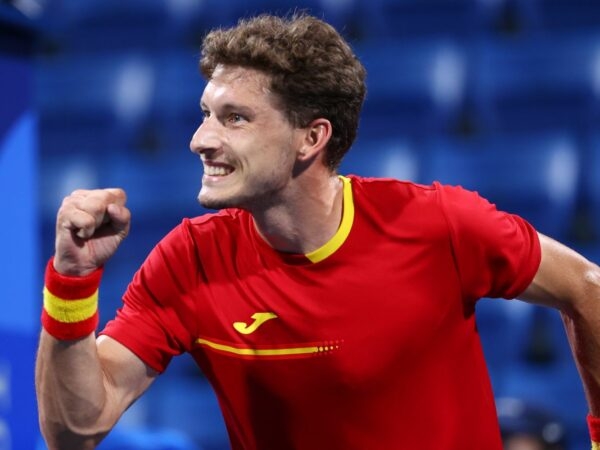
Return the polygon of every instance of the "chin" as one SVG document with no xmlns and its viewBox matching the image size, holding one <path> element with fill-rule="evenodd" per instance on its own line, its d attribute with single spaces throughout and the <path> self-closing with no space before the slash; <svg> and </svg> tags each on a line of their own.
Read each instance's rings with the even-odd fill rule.
<svg viewBox="0 0 600 450">
<path fill-rule="evenodd" d="M 211 198 L 207 198 L 203 196 L 198 196 L 198 201 L 203 208 L 209 209 L 213 209 L 217 210 L 232 207 L 230 203 L 220 199 Z"/>
<path fill-rule="evenodd" d="M 251 211 L 257 209 L 264 209 L 273 205 L 277 198 L 276 192 L 272 190 L 264 192 L 257 192 L 257 190 L 250 190 L 249 188 L 247 193 L 232 190 L 225 195 L 225 191 L 216 192 L 212 189 L 201 189 L 198 197 L 198 201 L 203 208 L 218 210 L 228 208 L 237 208 Z M 220 195 L 210 195 L 212 194 L 222 194 Z"/>
<path fill-rule="evenodd" d="M 221 209 L 237 207 L 239 206 L 239 202 L 235 201 L 235 199 L 230 196 L 219 196 L 211 195 L 201 190 L 199 194 L 197 199 L 201 206 L 208 209 L 212 209 L 217 210 Z"/>
</svg>

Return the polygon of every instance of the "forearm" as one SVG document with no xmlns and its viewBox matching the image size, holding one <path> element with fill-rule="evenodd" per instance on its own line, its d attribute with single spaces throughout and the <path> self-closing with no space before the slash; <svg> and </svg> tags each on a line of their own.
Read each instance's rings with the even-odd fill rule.
<svg viewBox="0 0 600 450">
<path fill-rule="evenodd" d="M 561 312 L 574 357 L 582 379 L 591 414 L 600 418 L 600 268 L 591 263 L 585 274 L 580 297 L 575 303 L 575 307 Z"/>
<path fill-rule="evenodd" d="M 50 448 L 93 449 L 110 428 L 116 419 L 111 411 L 106 379 L 95 338 L 95 331 L 98 321 L 98 291 L 102 270 L 98 269 L 88 274 L 79 276 L 68 276 L 55 271 L 52 258 L 46 267 L 43 308 L 41 320 L 43 328 L 40 338 L 36 368 L 36 385 L 41 429 Z"/>
<path fill-rule="evenodd" d="M 36 386 L 41 430 L 50 449 L 93 449 L 108 432 L 117 419 L 116 413 L 111 410 L 105 378 L 98 355 L 94 334 L 75 341 L 62 341 L 53 337 L 43 330 L 41 334 L 36 364 Z"/>
<path fill-rule="evenodd" d="M 57 214 L 56 227 L 55 254 L 46 267 L 41 323 L 43 327 L 38 350 L 36 366 L 36 387 L 41 430 L 50 449 L 93 449 L 108 432 L 123 412 L 149 385 L 155 375 L 132 353 L 117 343 L 94 338 L 98 323 L 98 292 L 104 263 L 111 257 L 128 233 L 130 224 L 130 211 L 125 207 L 126 195 L 121 189 L 98 190 L 76 190 L 64 199 Z"/>
<path fill-rule="evenodd" d="M 576 364 L 579 370 L 587 397 L 591 414 L 600 417 L 600 267 L 566 246 L 546 236 L 539 234 L 542 251 L 540 266 L 533 281 L 520 298 L 535 303 L 558 309 L 561 313 Z"/>
</svg>

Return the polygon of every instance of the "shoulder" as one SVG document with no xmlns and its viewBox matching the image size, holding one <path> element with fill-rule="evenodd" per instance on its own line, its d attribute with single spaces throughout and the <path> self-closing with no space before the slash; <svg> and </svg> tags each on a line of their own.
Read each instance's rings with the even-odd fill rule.
<svg viewBox="0 0 600 450">
<path fill-rule="evenodd" d="M 239 236 L 241 230 L 247 229 L 250 221 L 248 212 L 237 209 L 227 209 L 212 213 L 208 213 L 192 218 L 185 218 L 175 227 L 161 239 L 156 248 L 163 253 L 176 255 L 181 258 L 185 253 L 192 257 L 201 249 L 205 249 L 218 245 L 222 245 L 227 241 L 227 237 Z"/>
<path fill-rule="evenodd" d="M 354 189 L 369 191 L 388 191 L 391 193 L 407 193 L 412 192 L 417 193 L 424 193 L 436 190 L 436 185 L 427 185 L 393 178 L 375 177 L 365 177 L 357 175 L 345 175 L 345 177 L 349 179 Z"/>
<path fill-rule="evenodd" d="M 231 208 L 232 209 L 224 209 L 217 212 L 209 213 L 190 218 L 186 218 L 166 236 L 166 239 L 180 239 L 184 236 L 190 238 L 194 238 L 223 232 L 229 229 L 238 229 L 246 225 L 248 221 L 249 214 L 243 210 Z"/>
<path fill-rule="evenodd" d="M 181 225 L 195 232 L 208 232 L 211 230 L 230 227 L 238 227 L 244 224 L 247 220 L 250 214 L 243 210 L 235 208 L 228 208 L 212 213 L 207 213 L 196 217 L 184 219 Z"/>
<path fill-rule="evenodd" d="M 457 197 L 469 197 L 474 198 L 479 197 L 478 193 L 467 189 L 459 185 L 448 185 L 442 184 L 436 181 L 431 184 L 422 184 L 414 182 L 392 178 L 365 177 L 354 175 L 347 175 L 346 178 L 350 179 L 354 190 L 369 193 L 385 193 L 391 195 L 403 196 L 430 199 L 444 198 L 445 199 Z"/>
<path fill-rule="evenodd" d="M 423 184 L 390 178 L 371 178 L 352 175 L 348 176 L 351 181 L 355 198 L 359 200 L 367 199 L 372 202 L 383 202 L 388 204 L 392 203 L 397 206 L 411 204 L 421 207 L 428 205 L 436 209 L 459 206 L 465 207 L 472 203 L 487 202 L 475 192 L 466 189 L 460 186 L 444 185 L 438 182 L 430 184 Z"/>
<path fill-rule="evenodd" d="M 401 221 L 404 225 L 411 224 L 431 230 L 436 229 L 441 232 L 450 228 L 478 228 L 484 222 L 497 220 L 505 215 L 498 211 L 494 205 L 476 192 L 464 188 L 460 186 L 446 185 L 436 182 L 428 185 L 388 178 L 367 178 L 355 176 L 349 176 L 353 189 L 355 203 L 359 209 L 368 210 L 372 214 L 376 211 L 388 221 Z"/>
<path fill-rule="evenodd" d="M 400 230 L 431 239 L 438 237 L 443 239 L 448 233 L 447 221 L 440 206 L 438 186 L 432 185 L 425 185 L 389 178 L 366 178 L 354 176 L 350 176 L 357 222 L 360 223 L 364 222 L 390 233 L 396 233 Z"/>
<path fill-rule="evenodd" d="M 150 273 L 160 278 L 167 273 L 177 273 L 178 278 L 185 279 L 184 284 L 190 286 L 196 283 L 196 273 L 204 273 L 207 261 L 214 261 L 215 256 L 231 252 L 238 242 L 245 242 L 247 239 L 240 239 L 241 231 L 247 229 L 250 222 L 248 213 L 240 210 L 223 210 L 218 212 L 206 214 L 192 218 L 184 218 L 182 222 L 165 235 L 149 254 L 143 266 L 144 273 L 150 278 Z"/>
<path fill-rule="evenodd" d="M 430 201 L 436 199 L 438 187 L 434 185 L 427 185 L 401 180 L 390 178 L 363 177 L 354 175 L 349 175 L 346 177 L 350 180 L 354 197 L 360 200 L 366 198 L 374 201 L 407 200 L 415 200 Z"/>
</svg>

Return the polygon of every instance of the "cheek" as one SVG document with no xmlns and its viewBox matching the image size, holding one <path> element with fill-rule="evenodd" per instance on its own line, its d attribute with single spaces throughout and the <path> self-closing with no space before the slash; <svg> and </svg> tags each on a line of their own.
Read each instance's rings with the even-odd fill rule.
<svg viewBox="0 0 600 450">
<path fill-rule="evenodd" d="M 277 135 L 272 137 L 266 136 L 262 139 L 260 144 L 256 147 L 261 163 L 268 166 L 274 170 L 278 170 L 281 166 L 286 167 L 292 166 L 295 160 L 295 152 L 289 138 L 282 139 L 282 137 Z"/>
<path fill-rule="evenodd" d="M 274 154 L 269 162 L 271 169 L 274 173 L 279 173 L 283 175 L 290 174 L 294 166 L 296 158 L 294 153 L 291 148 L 287 147 L 278 149 L 277 153 Z"/>
<path fill-rule="evenodd" d="M 238 158 L 242 168 L 249 169 L 255 169 L 263 173 L 278 173 L 281 171 L 289 170 L 294 166 L 296 158 L 295 143 L 294 144 L 293 134 L 286 130 L 280 130 L 285 126 L 282 124 L 273 124 L 262 128 L 255 134 L 243 140 L 236 143 L 232 142 L 231 148 L 237 149 Z"/>
</svg>

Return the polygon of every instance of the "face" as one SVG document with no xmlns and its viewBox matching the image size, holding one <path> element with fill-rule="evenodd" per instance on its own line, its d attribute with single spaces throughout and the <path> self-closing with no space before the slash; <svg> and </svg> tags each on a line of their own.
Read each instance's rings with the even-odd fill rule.
<svg viewBox="0 0 600 450">
<path fill-rule="evenodd" d="M 544 446 L 538 438 L 527 435 L 516 434 L 512 436 L 505 439 L 503 443 L 504 445 L 504 450 L 544 450 Z"/>
<path fill-rule="evenodd" d="M 285 191 L 291 180 L 297 153 L 301 145 L 302 130 L 293 128 L 276 105 L 276 98 L 268 90 L 268 77 L 257 70 L 227 66 L 218 66 L 206 87 L 201 99 L 201 106 L 204 116 L 203 121 L 193 136 L 190 147 L 193 152 L 199 154 L 203 163 L 204 173 L 198 199 L 203 206 L 213 209 L 237 207 L 253 210 L 267 207 L 284 197 Z"/>
</svg>

